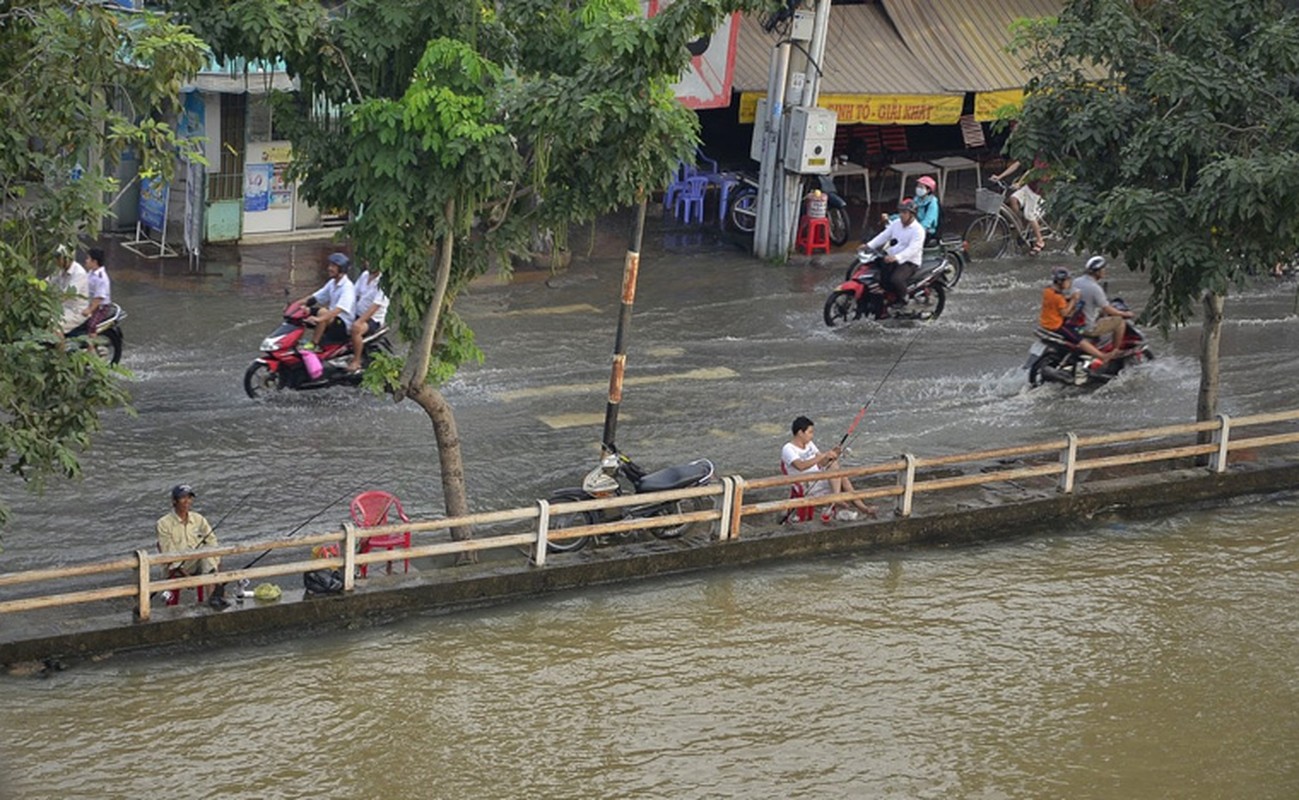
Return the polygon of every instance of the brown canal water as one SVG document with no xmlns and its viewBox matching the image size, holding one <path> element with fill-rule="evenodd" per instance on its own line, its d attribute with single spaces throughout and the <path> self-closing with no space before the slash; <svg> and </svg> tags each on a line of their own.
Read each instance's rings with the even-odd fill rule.
<svg viewBox="0 0 1299 800">
<path fill-rule="evenodd" d="M 447 617 L 425 617 L 337 635 L 161 658 L 122 656 L 37 678 L 0 678 L 0 798 L 101 797 L 576 798 L 1291 798 L 1299 796 L 1299 545 L 1299 498 L 1288 497 L 1148 521 L 1095 520 L 1059 534 L 992 546 L 810 561 L 584 592 Z"/>
</svg>

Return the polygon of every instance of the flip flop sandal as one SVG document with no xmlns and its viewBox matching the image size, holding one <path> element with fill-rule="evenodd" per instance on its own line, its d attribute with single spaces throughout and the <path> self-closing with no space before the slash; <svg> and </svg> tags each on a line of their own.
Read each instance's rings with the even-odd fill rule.
<svg viewBox="0 0 1299 800">
<path fill-rule="evenodd" d="M 1041 253 L 1044 249 L 1044 245 L 1034 243 L 1029 250 L 1029 255 L 1037 255 Z"/>
</svg>

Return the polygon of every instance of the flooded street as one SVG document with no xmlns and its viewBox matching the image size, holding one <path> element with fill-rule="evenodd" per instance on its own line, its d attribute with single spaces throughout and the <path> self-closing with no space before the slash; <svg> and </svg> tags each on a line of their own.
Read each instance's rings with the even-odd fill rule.
<svg viewBox="0 0 1299 800">
<path fill-rule="evenodd" d="M 182 655 L 117 657 L 40 679 L 0 678 L 0 798 L 207 795 L 238 797 L 1210 798 L 1299 796 L 1299 578 L 1299 499 L 1291 496 L 1154 520 L 1083 520 L 1071 531 L 993 546 L 817 560 L 594 590 L 446 617 L 416 617 L 373 629 Z M 708 456 L 723 474 L 772 475 L 795 414 L 812 416 L 823 447 L 834 442 L 887 374 L 853 445 L 852 463 L 957 452 L 1194 418 L 1199 326 L 1149 338 L 1158 359 L 1089 394 L 1054 386 L 1029 391 L 1023 366 L 1050 267 L 1085 262 L 1077 255 L 973 263 L 935 323 L 825 327 L 821 306 L 849 262 L 846 254 L 777 266 L 756 262 L 731 245 L 655 228 L 647 239 L 631 331 L 618 445 L 646 467 Z M 419 408 L 345 388 L 249 401 L 241 377 L 286 301 L 320 286 L 322 244 L 297 244 L 207 263 L 206 274 L 189 274 L 181 262 L 114 268 L 114 297 L 128 312 L 125 357 L 135 412 L 106 414 L 80 483 L 55 483 L 40 497 L 4 482 L 12 514 L 0 568 L 7 571 L 118 556 L 150 547 L 172 483 L 191 482 L 224 543 L 282 535 L 316 514 L 306 531 L 336 528 L 352 495 L 370 487 L 394 491 L 414 518 L 442 511 L 433 431 Z M 621 256 L 578 262 L 565 274 L 476 287 L 457 303 L 486 357 L 444 387 L 459 424 L 473 508 L 520 506 L 579 480 L 598 454 L 621 276 Z M 1233 416 L 1294 407 L 1299 364 L 1295 284 L 1258 280 L 1227 300 L 1221 410 Z M 1141 308 L 1145 277 L 1112 267 L 1109 292 Z"/>
</svg>

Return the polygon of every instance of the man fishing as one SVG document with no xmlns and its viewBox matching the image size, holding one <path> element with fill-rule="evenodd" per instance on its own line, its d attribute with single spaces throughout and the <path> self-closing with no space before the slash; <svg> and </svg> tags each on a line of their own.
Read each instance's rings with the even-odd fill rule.
<svg viewBox="0 0 1299 800">
<path fill-rule="evenodd" d="M 213 528 L 201 514 L 192 510 L 192 505 L 196 495 L 189 484 L 178 484 L 171 489 L 172 511 L 159 519 L 156 524 L 159 552 L 164 553 L 185 553 L 205 547 L 214 547 L 218 544 Z M 175 577 L 177 572 L 187 576 L 202 574 L 215 574 L 219 568 L 219 557 L 208 557 L 174 562 L 169 562 L 166 566 L 169 577 Z M 227 608 L 230 604 L 225 597 L 225 584 L 216 584 L 208 600 L 210 606 L 219 610 Z"/>
</svg>

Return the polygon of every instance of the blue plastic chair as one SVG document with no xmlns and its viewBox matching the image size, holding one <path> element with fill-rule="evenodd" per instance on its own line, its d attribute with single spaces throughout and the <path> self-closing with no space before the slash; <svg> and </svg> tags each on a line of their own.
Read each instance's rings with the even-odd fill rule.
<svg viewBox="0 0 1299 800">
<path fill-rule="evenodd" d="M 702 224 L 704 217 L 705 198 L 710 179 L 704 176 L 696 175 L 685 179 L 685 189 L 675 198 L 674 213 L 677 219 L 683 222 L 697 222 Z"/>
<path fill-rule="evenodd" d="M 684 162 L 679 162 L 671 176 L 663 197 L 665 211 L 675 209 L 677 198 L 684 192 L 687 187 L 686 181 L 695 175 L 695 170 L 693 166 Z"/>
</svg>

